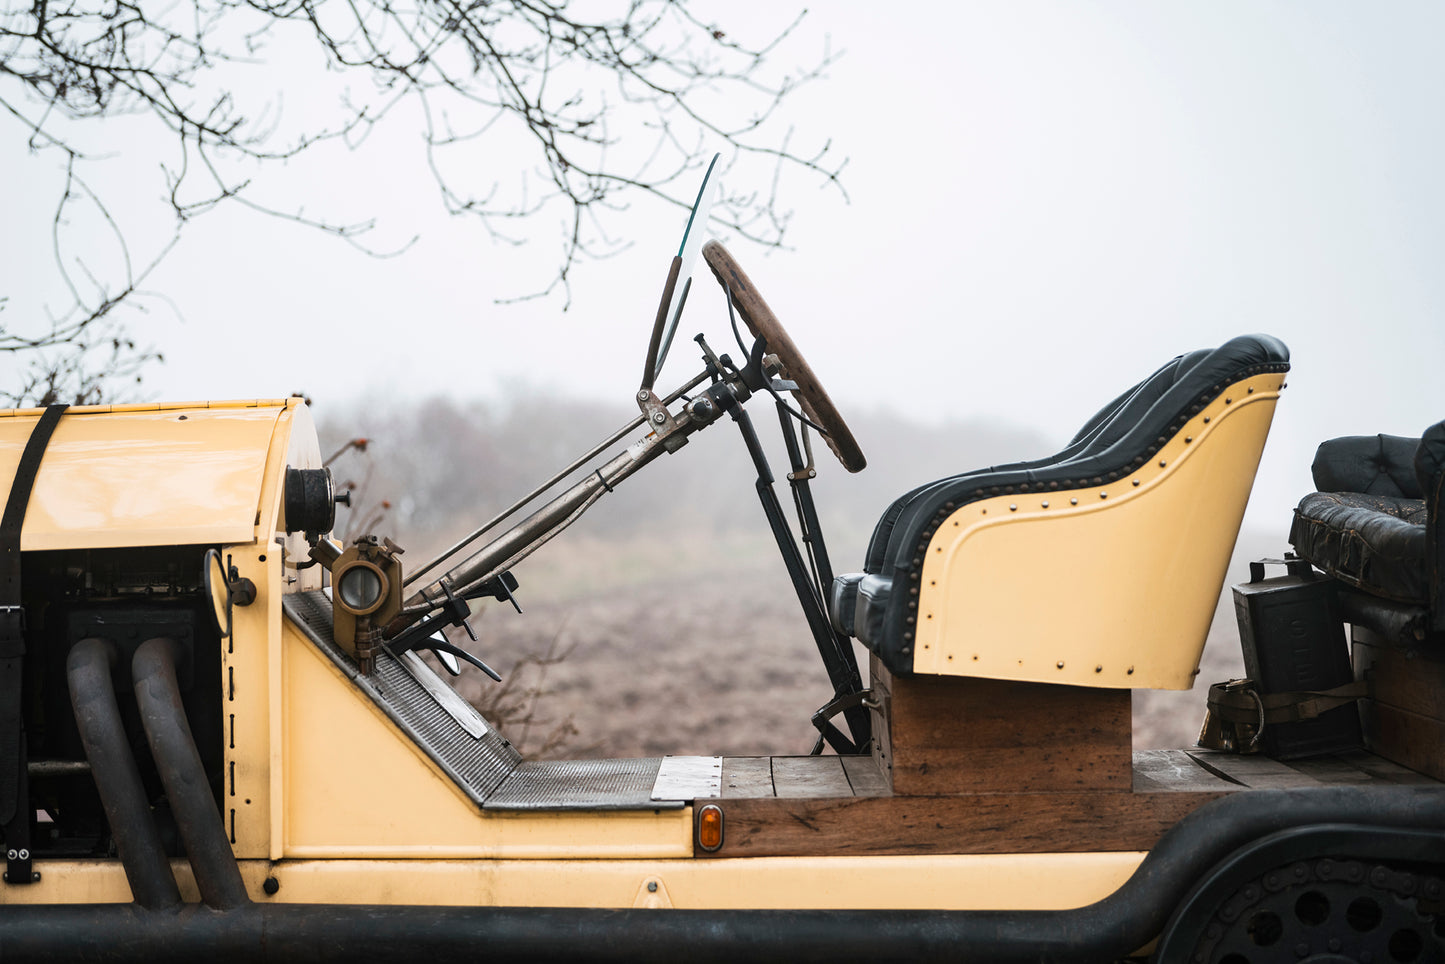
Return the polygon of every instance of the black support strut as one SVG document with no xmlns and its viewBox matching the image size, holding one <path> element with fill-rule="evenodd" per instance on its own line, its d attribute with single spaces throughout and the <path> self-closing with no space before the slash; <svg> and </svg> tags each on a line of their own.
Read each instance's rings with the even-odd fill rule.
<svg viewBox="0 0 1445 964">
<path fill-rule="evenodd" d="M 818 592 L 811 579 L 807 567 L 794 539 L 773 486 L 774 479 L 765 454 L 749 416 L 739 403 L 724 391 L 717 395 L 722 406 L 738 425 L 758 474 L 755 486 L 761 503 L 824 664 L 836 698 L 862 692 L 861 680 L 847 640 L 841 640 L 832 628 Z M 870 736 L 870 722 L 867 710 L 859 704 L 844 711 L 851 735 L 851 740 L 826 721 L 820 727 L 824 739 L 840 754 L 865 753 Z"/>
</svg>

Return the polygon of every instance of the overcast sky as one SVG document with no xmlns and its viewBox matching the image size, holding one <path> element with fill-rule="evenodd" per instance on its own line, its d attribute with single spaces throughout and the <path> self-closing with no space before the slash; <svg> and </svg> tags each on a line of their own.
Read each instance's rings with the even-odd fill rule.
<svg viewBox="0 0 1445 964">
<path fill-rule="evenodd" d="M 1062 442 L 1103 402 L 1175 354 L 1259 330 L 1288 343 L 1295 365 L 1260 476 L 1251 523 L 1281 527 L 1305 490 L 1314 444 L 1331 434 L 1416 433 L 1445 414 L 1445 285 L 1440 268 L 1445 246 L 1445 7 L 1437 3 L 1009 3 L 830 2 L 813 8 L 787 52 L 805 60 L 829 46 L 842 55 L 824 79 L 792 97 L 789 116 L 804 138 L 833 138 L 850 201 L 803 178 L 788 182 L 789 250 L 769 254 L 741 243 L 732 247 L 843 410 L 886 407 L 919 420 L 979 416 L 1035 427 Z M 569 312 L 554 299 L 504 307 L 493 302 L 551 271 L 551 247 L 508 248 L 440 212 L 433 184 L 374 147 L 368 157 L 296 167 L 297 190 L 359 213 L 379 212 L 390 237 L 422 236 L 403 257 L 377 262 L 323 236 L 235 209 L 200 219 L 151 282 L 175 307 L 157 303 L 135 332 L 166 351 L 141 390 L 149 398 L 261 397 L 305 391 L 324 409 L 366 397 L 494 396 L 522 383 L 627 406 L 635 389 L 660 286 L 683 224 L 677 212 L 640 209 L 611 223 L 633 245 L 614 259 L 578 270 Z M 47 175 L 10 145 L 0 199 L 7 213 L 0 289 L 22 311 L 26 279 L 49 272 Z M 726 327 L 720 296 L 693 299 L 683 334 L 705 328 L 719 345 Z M 764 32 L 773 24 L 734 3 L 717 13 L 732 35 Z M 664 382 L 696 371 L 681 338 Z"/>
</svg>

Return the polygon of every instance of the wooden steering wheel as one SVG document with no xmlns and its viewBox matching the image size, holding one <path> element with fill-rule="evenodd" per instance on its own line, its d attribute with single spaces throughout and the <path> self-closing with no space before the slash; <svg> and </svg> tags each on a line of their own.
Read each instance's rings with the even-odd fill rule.
<svg viewBox="0 0 1445 964">
<path fill-rule="evenodd" d="M 851 432 L 808 364 L 753 284 L 726 249 L 717 241 L 709 241 L 701 250 L 714 275 L 730 290 L 732 303 L 754 337 L 763 340 L 767 351 L 777 356 L 783 367 L 782 376 L 799 386 L 794 393 L 805 415 L 823 429 L 825 441 L 848 472 L 858 472 L 866 466 L 866 460 Z"/>
</svg>

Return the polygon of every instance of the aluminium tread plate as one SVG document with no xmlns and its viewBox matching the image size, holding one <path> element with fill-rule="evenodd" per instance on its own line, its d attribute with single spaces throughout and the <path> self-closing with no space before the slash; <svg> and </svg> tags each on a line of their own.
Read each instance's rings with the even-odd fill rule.
<svg viewBox="0 0 1445 964">
<path fill-rule="evenodd" d="M 697 756 L 669 755 L 662 758 L 655 782 L 651 792 L 651 799 L 667 801 L 717 798 L 721 796 L 723 758 L 718 756 Z"/>
<path fill-rule="evenodd" d="M 383 649 L 377 655 L 375 672 L 369 678 L 360 674 L 354 660 L 333 641 L 331 602 L 322 591 L 286 594 L 282 608 L 293 623 L 446 773 L 479 806 L 517 768 L 521 758 L 517 750 L 477 714 L 467 714 L 439 699 L 432 690 L 447 685 L 438 678 L 430 679 L 425 687 L 417 677 L 435 673 L 417 660 L 408 668 Z M 476 735 L 479 720 L 483 723 L 481 735 Z"/>
<path fill-rule="evenodd" d="M 653 810 L 682 808 L 682 800 L 658 801 L 651 797 L 662 759 L 646 758 L 563 761 L 523 761 L 485 802 L 484 810 L 540 811 L 545 810 Z"/>
</svg>

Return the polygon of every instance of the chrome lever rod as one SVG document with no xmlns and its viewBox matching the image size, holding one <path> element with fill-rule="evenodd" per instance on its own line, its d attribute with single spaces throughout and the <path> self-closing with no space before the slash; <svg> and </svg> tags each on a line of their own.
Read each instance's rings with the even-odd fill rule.
<svg viewBox="0 0 1445 964">
<path fill-rule="evenodd" d="M 440 577 L 406 598 L 401 613 L 385 627 L 384 637 L 390 639 L 437 606 L 448 593 L 464 599 L 531 554 L 571 524 L 607 492 L 667 451 L 669 442 L 676 437 L 686 437 L 719 419 L 722 407 L 710 398 L 700 396 L 685 416 L 678 418 L 672 431 L 662 434 L 652 433 L 639 440 Z M 720 391 L 733 398 L 736 391 L 745 399 L 749 393 L 745 386 L 724 383 L 709 391 L 708 396 Z"/>
<path fill-rule="evenodd" d="M 479 528 L 408 575 L 404 581 L 408 585 L 414 583 L 419 577 L 441 564 L 548 491 L 569 475 L 643 425 L 646 418 L 640 414 L 628 423 L 506 509 L 488 521 Z M 708 379 L 709 373 L 704 371 L 663 399 L 663 405 L 669 405 Z"/>
</svg>

